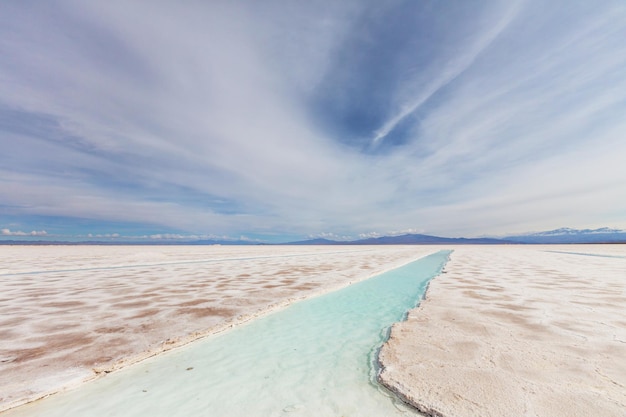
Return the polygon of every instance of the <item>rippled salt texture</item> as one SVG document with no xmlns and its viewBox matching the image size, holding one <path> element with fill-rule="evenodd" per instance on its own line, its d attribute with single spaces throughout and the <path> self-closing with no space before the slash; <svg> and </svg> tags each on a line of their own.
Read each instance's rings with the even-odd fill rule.
<svg viewBox="0 0 626 417">
<path fill-rule="evenodd" d="M 39 415 L 68 417 L 111 416 L 317 416 L 394 416 L 415 414 L 375 384 L 373 370 L 376 351 L 385 338 L 388 326 L 402 319 L 406 310 L 413 307 L 423 295 L 429 279 L 438 274 L 447 260 L 449 252 L 441 251 L 405 266 L 335 292 L 295 304 L 284 310 L 182 348 L 145 361 L 74 390 L 10 411 L 7 416 Z"/>
</svg>

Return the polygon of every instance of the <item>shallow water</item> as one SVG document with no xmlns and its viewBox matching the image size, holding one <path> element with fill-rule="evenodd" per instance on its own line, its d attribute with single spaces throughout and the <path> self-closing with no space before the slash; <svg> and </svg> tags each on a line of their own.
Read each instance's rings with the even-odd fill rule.
<svg viewBox="0 0 626 417">
<path fill-rule="evenodd" d="M 87 384 L 77 389 L 7 412 L 6 416 L 126 416 L 360 416 L 397 416 L 416 415 L 375 383 L 375 353 L 384 340 L 390 325 L 402 319 L 406 311 L 416 305 L 423 295 L 429 280 L 440 272 L 448 258 L 450 251 L 441 251 L 405 266 L 335 292 L 297 303 L 283 310 L 217 335 L 212 336 L 179 349 L 150 359 Z"/>
</svg>

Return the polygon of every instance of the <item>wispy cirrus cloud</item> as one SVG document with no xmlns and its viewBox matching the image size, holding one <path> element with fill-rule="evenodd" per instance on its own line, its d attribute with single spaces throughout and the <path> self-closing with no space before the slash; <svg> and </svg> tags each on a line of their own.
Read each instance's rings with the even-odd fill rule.
<svg viewBox="0 0 626 417">
<path fill-rule="evenodd" d="M 469 40 L 456 51 L 454 55 L 448 57 L 440 67 L 430 71 L 426 81 L 424 74 L 420 73 L 417 80 L 409 80 L 408 84 L 417 82 L 421 88 L 413 95 L 405 98 L 401 93 L 402 101 L 396 104 L 397 110 L 380 128 L 375 131 L 371 141 L 373 146 L 378 145 L 380 141 L 387 137 L 405 118 L 415 112 L 438 92 L 444 88 L 457 78 L 474 63 L 479 56 L 492 44 L 518 14 L 522 0 L 509 2 L 502 7 L 497 7 L 492 10 L 487 10 L 488 16 L 482 16 L 482 22 L 489 22 L 482 31 L 480 27 Z M 403 88 L 408 87 L 403 84 Z"/>
</svg>

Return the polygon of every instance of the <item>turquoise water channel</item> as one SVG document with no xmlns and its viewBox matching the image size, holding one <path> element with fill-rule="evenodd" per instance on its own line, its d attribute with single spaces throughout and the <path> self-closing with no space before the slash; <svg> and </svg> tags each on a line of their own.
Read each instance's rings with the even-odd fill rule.
<svg viewBox="0 0 626 417">
<path fill-rule="evenodd" d="M 48 417 L 133 416 L 169 417 L 178 416 L 255 416 L 375 417 L 416 415 L 375 382 L 375 366 L 377 350 L 386 338 L 389 327 L 395 322 L 402 320 L 407 310 L 413 308 L 422 297 L 430 279 L 439 274 L 448 259 L 450 251 L 440 251 L 402 267 L 334 292 L 294 304 L 285 309 L 220 334 L 212 336 L 106 376 L 81 387 L 11 411 L 6 416 L 44 416 Z"/>
</svg>

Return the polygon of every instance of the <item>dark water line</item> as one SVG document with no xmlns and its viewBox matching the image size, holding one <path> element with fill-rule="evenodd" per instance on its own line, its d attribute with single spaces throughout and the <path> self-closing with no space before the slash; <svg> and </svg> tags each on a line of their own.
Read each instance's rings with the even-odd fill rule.
<svg viewBox="0 0 626 417">
<path fill-rule="evenodd" d="M 611 258 L 626 259 L 626 256 L 614 255 L 605 255 L 601 254 L 585 253 L 576 252 L 562 251 L 548 250 L 544 252 L 555 253 L 572 255 L 585 256 L 596 257 Z"/>
</svg>

